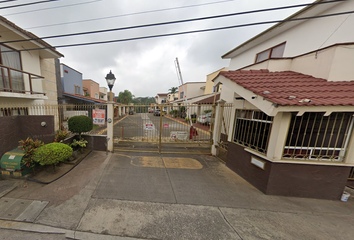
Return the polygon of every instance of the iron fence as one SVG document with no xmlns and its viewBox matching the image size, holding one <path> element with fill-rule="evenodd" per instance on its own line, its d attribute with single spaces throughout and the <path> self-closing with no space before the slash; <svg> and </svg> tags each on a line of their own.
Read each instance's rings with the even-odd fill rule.
<svg viewBox="0 0 354 240">
<path fill-rule="evenodd" d="M 97 104 L 62 104 L 58 105 L 44 104 L 0 104 L 0 117 L 10 116 L 33 115 L 49 115 L 54 116 L 55 131 L 56 130 L 64 128 L 64 129 L 68 130 L 68 119 L 73 116 L 83 115 L 93 118 L 93 110 L 97 109 L 101 109 L 105 110 L 105 120 L 107 117 L 107 106 L 104 104 L 101 105 Z M 105 121 L 104 121 L 102 125 L 94 125 L 94 128 L 105 128 Z"/>
<path fill-rule="evenodd" d="M 212 105 L 191 104 L 189 105 L 174 105 L 162 104 L 160 105 L 125 105 L 119 106 L 122 113 L 128 115 L 114 126 L 114 137 L 115 141 L 131 141 L 152 142 L 159 143 L 157 142 L 173 143 L 177 142 L 182 143 L 211 143 L 211 126 L 215 120 L 213 115 L 214 109 Z"/>
<path fill-rule="evenodd" d="M 283 158 L 307 160 L 326 161 L 340 162 L 344 161 L 346 152 L 353 126 L 353 113 L 337 112 L 327 116 L 322 113 L 306 113 L 302 116 L 297 116 L 293 114 L 285 147 L 284 148 Z"/>
</svg>

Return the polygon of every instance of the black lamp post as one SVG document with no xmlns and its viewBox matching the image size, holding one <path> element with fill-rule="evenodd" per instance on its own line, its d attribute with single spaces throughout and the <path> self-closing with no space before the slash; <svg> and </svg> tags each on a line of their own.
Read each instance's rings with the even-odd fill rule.
<svg viewBox="0 0 354 240">
<path fill-rule="evenodd" d="M 114 75 L 111 71 L 110 69 L 110 72 L 107 74 L 105 79 L 106 79 L 108 86 L 110 90 L 110 101 L 113 101 L 112 96 L 112 89 L 114 85 L 116 79 Z"/>
</svg>

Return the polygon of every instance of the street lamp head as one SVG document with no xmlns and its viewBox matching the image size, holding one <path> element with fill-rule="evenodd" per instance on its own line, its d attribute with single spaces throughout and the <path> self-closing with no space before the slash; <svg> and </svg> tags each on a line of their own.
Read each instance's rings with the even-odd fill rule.
<svg viewBox="0 0 354 240">
<path fill-rule="evenodd" d="M 106 80 L 110 90 L 111 92 L 116 79 L 114 75 L 111 71 L 110 69 L 110 71 L 106 76 Z"/>
</svg>

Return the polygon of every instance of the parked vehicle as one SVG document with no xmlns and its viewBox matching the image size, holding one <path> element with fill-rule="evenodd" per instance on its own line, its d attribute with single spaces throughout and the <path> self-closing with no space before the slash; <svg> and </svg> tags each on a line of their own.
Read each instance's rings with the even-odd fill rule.
<svg viewBox="0 0 354 240">
<path fill-rule="evenodd" d="M 154 113 L 154 116 L 160 116 L 161 112 L 160 109 L 156 109 Z"/>
<path fill-rule="evenodd" d="M 154 109 L 152 108 L 151 107 L 148 111 L 148 113 L 154 113 Z"/>
<path fill-rule="evenodd" d="M 133 110 L 129 110 L 129 115 L 133 115 L 134 113 L 134 111 Z"/>
<path fill-rule="evenodd" d="M 212 113 L 211 112 L 204 115 L 201 115 L 198 117 L 197 122 L 202 124 L 205 125 L 210 125 L 211 121 L 211 117 Z"/>
</svg>

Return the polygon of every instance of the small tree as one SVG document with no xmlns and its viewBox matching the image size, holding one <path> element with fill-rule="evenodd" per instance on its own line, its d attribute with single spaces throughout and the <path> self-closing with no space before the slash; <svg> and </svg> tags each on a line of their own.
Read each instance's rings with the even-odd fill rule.
<svg viewBox="0 0 354 240">
<path fill-rule="evenodd" d="M 75 116 L 71 117 L 68 121 L 68 125 L 69 131 L 73 132 L 74 133 L 78 133 L 79 135 L 80 140 L 81 138 L 81 133 L 91 131 L 93 128 L 93 123 L 91 119 L 91 118 L 81 115 L 83 116 Z"/>
<path fill-rule="evenodd" d="M 33 156 L 33 160 L 41 165 L 53 165 L 53 172 L 55 169 L 55 165 L 67 159 L 71 156 L 73 151 L 71 147 L 65 144 L 61 143 L 51 143 L 40 147 L 35 151 Z"/>
</svg>

